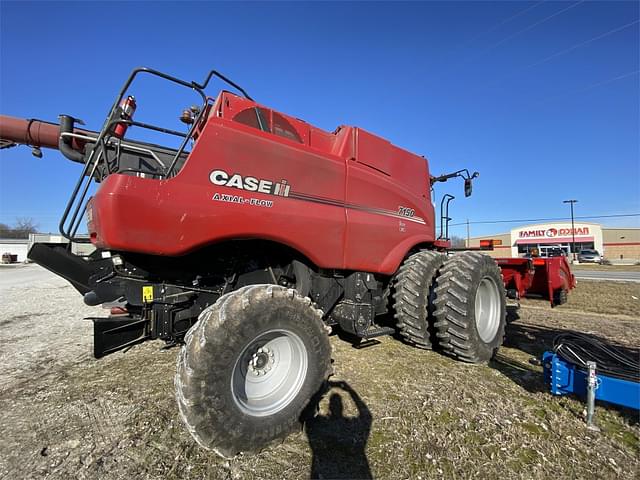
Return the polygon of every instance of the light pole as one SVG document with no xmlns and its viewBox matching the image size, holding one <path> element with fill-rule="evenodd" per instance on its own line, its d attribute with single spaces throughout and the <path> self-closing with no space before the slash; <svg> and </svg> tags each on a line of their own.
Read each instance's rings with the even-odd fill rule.
<svg viewBox="0 0 640 480">
<path fill-rule="evenodd" d="M 574 203 L 577 203 L 577 200 L 573 199 L 569 200 L 564 200 L 563 203 L 570 203 L 571 213 L 572 237 L 572 248 L 571 248 L 573 256 L 573 262 L 577 261 L 576 260 L 575 245 L 575 236 L 574 215 Z"/>
</svg>

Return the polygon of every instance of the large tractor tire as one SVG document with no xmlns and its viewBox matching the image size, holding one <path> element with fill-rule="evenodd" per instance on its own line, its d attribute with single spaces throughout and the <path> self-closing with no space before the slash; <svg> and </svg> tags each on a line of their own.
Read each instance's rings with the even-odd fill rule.
<svg viewBox="0 0 640 480">
<path fill-rule="evenodd" d="M 201 447 L 214 451 L 225 458 L 230 458 L 241 452 L 256 453 L 271 443 L 283 439 L 294 430 L 299 430 L 301 415 L 311 400 L 323 387 L 330 373 L 331 348 L 322 319 L 322 312 L 312 306 L 309 298 L 300 296 L 295 290 L 273 285 L 250 285 L 225 295 L 201 313 L 198 321 L 186 335 L 184 345 L 178 357 L 175 381 L 177 402 L 181 416 L 189 431 Z"/>
<path fill-rule="evenodd" d="M 452 257 L 445 263 L 436 279 L 435 296 L 434 303 L 438 343 L 445 353 L 461 361 L 472 363 L 482 363 L 491 359 L 503 342 L 506 322 L 506 298 L 501 270 L 491 257 L 475 252 L 463 252 Z"/>
<path fill-rule="evenodd" d="M 394 315 L 399 332 L 406 341 L 420 348 L 431 349 L 434 335 L 434 325 L 432 301 L 434 281 L 438 271 L 443 265 L 447 258 L 444 254 L 432 251 L 422 251 L 409 256 L 403 263 L 393 281 L 393 295 Z"/>
</svg>

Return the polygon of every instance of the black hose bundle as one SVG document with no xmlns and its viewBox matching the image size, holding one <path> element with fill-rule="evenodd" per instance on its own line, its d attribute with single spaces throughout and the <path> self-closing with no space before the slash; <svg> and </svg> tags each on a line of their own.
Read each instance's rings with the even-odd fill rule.
<svg viewBox="0 0 640 480">
<path fill-rule="evenodd" d="M 596 363 L 596 373 L 616 378 L 640 383 L 640 360 L 638 352 L 634 352 L 634 358 L 619 348 L 611 346 L 596 338 L 584 334 L 569 332 L 556 336 L 553 343 L 555 353 L 564 360 L 586 370 L 588 360 Z"/>
</svg>

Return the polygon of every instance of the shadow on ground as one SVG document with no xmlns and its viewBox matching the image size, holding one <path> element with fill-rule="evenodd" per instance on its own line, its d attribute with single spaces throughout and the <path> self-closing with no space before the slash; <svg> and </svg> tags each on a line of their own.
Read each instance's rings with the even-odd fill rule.
<svg viewBox="0 0 640 480">
<path fill-rule="evenodd" d="M 312 452 L 311 479 L 371 479 L 372 475 L 366 453 L 366 447 L 372 423 L 372 416 L 367 406 L 357 393 L 345 382 L 328 382 L 331 392 L 329 398 L 329 411 L 325 415 L 319 414 L 305 421 L 305 430 Z M 357 410 L 358 416 L 345 416 L 343 398 L 346 394 L 353 402 Z M 317 403 L 311 407 L 314 411 L 319 407 Z"/>
</svg>

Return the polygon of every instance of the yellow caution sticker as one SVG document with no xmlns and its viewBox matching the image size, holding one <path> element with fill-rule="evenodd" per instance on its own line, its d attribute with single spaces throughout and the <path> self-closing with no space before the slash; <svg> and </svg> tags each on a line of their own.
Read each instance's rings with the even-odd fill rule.
<svg viewBox="0 0 640 480">
<path fill-rule="evenodd" d="M 143 286 L 142 289 L 142 298 L 143 302 L 148 303 L 152 302 L 154 297 L 153 292 L 153 286 Z"/>
</svg>

